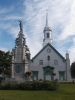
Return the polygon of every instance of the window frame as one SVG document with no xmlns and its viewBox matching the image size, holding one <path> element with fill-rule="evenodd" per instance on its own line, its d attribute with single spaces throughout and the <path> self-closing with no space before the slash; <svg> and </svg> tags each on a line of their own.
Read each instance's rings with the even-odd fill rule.
<svg viewBox="0 0 75 100">
<path fill-rule="evenodd" d="M 50 56 L 48 54 L 47 59 L 49 62 L 50 60 Z"/>
<path fill-rule="evenodd" d="M 43 65 L 43 60 L 39 60 L 39 65 Z"/>
<path fill-rule="evenodd" d="M 50 37 L 48 32 L 47 34 L 47 38 L 49 38 Z"/>
</svg>

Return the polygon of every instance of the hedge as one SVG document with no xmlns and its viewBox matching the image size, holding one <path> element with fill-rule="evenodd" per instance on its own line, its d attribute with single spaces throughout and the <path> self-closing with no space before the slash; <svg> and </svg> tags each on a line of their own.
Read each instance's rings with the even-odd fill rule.
<svg viewBox="0 0 75 100">
<path fill-rule="evenodd" d="M 11 82 L 5 83 L 1 83 L 0 86 L 0 90 L 57 90 L 58 88 L 58 82 L 54 81 L 27 81 L 23 83 L 12 82 L 11 84 Z"/>
</svg>

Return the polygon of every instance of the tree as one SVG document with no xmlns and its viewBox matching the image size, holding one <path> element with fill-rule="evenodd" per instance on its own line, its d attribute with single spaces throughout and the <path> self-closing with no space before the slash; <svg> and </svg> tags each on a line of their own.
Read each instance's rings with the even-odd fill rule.
<svg viewBox="0 0 75 100">
<path fill-rule="evenodd" d="M 5 52 L 0 50 L 0 74 L 2 74 L 3 70 L 3 65 L 4 67 L 3 63 L 4 59 L 3 61 L 5 53 Z"/>
<path fill-rule="evenodd" d="M 71 76 L 74 80 L 75 76 L 75 63 L 74 61 L 71 65 Z"/>
<path fill-rule="evenodd" d="M 11 60 L 12 56 L 11 56 L 9 51 L 7 52 L 1 51 L 0 49 L 0 74 L 3 74 L 9 77 L 10 77 L 11 71 Z"/>
</svg>

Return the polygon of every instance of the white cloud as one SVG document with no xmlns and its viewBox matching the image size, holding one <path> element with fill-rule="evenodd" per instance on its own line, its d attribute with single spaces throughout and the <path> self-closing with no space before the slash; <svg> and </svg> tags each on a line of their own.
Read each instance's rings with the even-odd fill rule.
<svg viewBox="0 0 75 100">
<path fill-rule="evenodd" d="M 7 15 L 3 15 L 5 16 L 1 16 L 0 19 L 2 21 L 9 21 L 14 20 L 12 21 L 17 20 L 18 20 L 22 18 L 21 16 L 9 15 L 10 16 Z"/>
<path fill-rule="evenodd" d="M 6 48 L 0 47 L 0 50 L 7 52 L 9 50 Z"/>
<path fill-rule="evenodd" d="M 34 47 L 35 47 L 35 50 L 38 51 L 39 51 L 40 47 L 41 49 L 42 44 L 39 43 L 42 43 L 43 37 L 43 31 L 45 24 L 46 10 L 48 7 L 49 15 L 48 13 L 49 17 L 48 15 L 49 19 L 49 25 L 52 25 L 57 23 L 57 20 L 61 18 L 61 20 L 60 20 L 61 22 L 63 17 L 62 16 L 62 11 L 64 7 L 63 8 L 64 2 L 62 3 L 61 4 L 60 0 L 55 0 L 54 2 L 49 0 L 43 0 L 39 1 L 39 0 L 31 2 L 28 2 L 31 0 L 26 1 L 28 0 L 25 0 L 24 7 L 25 5 L 24 17 L 26 21 L 29 26 L 30 34 L 32 34 L 32 37 L 29 38 L 33 41 L 31 42 L 34 43 L 33 50 L 32 47 L 31 48 L 34 53 L 34 49 L 33 51 Z M 58 9 L 58 5 L 60 2 L 60 8 L 63 7 L 62 9 Z M 36 49 L 39 48 L 38 50 Z M 37 47 L 36 45 L 37 43 Z M 32 54 L 33 56 L 33 53 Z"/>
<path fill-rule="evenodd" d="M 52 29 L 52 33 L 55 38 L 53 38 L 54 42 L 57 43 L 57 47 L 60 51 L 60 46 L 61 48 L 62 53 L 64 50 L 66 53 L 66 49 L 64 48 L 68 48 L 67 47 L 63 47 L 65 43 L 64 44 L 64 40 L 66 43 L 67 39 L 71 36 L 74 36 L 75 34 L 75 10 L 74 12 L 75 6 L 75 1 L 73 0 L 61 0 L 63 1 L 59 0 L 24 0 L 23 6 L 24 6 L 22 11 L 23 13 L 23 15 L 22 16 L 18 16 L 12 14 L 11 16 L 11 14 L 7 15 L 5 15 L 5 17 L 0 16 L 0 21 L 2 20 L 4 21 L 8 20 L 9 21 L 9 25 L 7 22 L 7 25 L 1 24 L 0 25 L 0 29 L 3 29 L 7 31 L 12 35 L 15 37 L 16 37 L 19 31 L 19 29 L 18 24 L 14 25 L 13 23 L 10 23 L 10 20 L 14 20 L 13 21 L 21 18 L 22 17 L 22 18 L 24 22 L 24 32 L 25 36 L 27 39 L 27 43 L 30 49 L 31 53 L 32 57 L 33 56 L 42 48 L 43 34 L 43 30 L 45 25 L 46 9 L 48 9 L 48 15 L 49 25 Z M 74 44 L 74 40 L 73 43 L 71 47 L 69 47 L 68 46 L 70 54 L 71 59 L 71 63 L 74 59 L 74 52 L 75 48 L 74 50 L 75 45 Z M 7 11 L 7 14 L 8 13 L 12 11 L 12 8 L 11 10 L 7 10 L 1 11 L 1 14 L 4 15 L 5 11 Z M 61 33 L 57 33 L 60 29 L 61 31 Z M 18 21 L 14 22 L 17 23 L 17 22 Z M 61 28 L 61 29 L 58 28 L 62 27 Z M 54 31 L 55 29 L 56 31 L 56 32 Z M 55 27 L 58 26 L 57 28 Z"/>
<path fill-rule="evenodd" d="M 59 33 L 59 36 L 58 34 L 56 35 L 56 33 L 51 33 L 56 36 L 56 40 L 55 38 L 54 40 L 57 44 L 57 46 L 59 42 L 59 51 L 60 49 L 60 48 L 66 52 L 67 48 L 66 50 L 67 47 L 61 47 L 64 45 L 64 41 L 66 41 L 68 37 L 73 36 L 75 33 L 75 27 L 74 29 L 75 25 L 74 19 L 75 17 L 74 11 L 75 5 L 75 1 L 73 0 L 62 0 L 64 1 L 58 0 L 52 0 L 54 1 L 48 0 L 40 0 L 42 1 L 37 0 L 33 0 L 33 2 L 30 2 L 30 0 L 28 0 L 28 3 L 27 0 L 25 0 L 24 5 L 25 6 L 24 17 L 26 21 L 28 26 L 29 26 L 29 31 L 27 32 L 31 32 L 27 34 L 29 35 L 28 36 L 27 38 L 29 42 L 30 40 L 29 45 L 30 49 L 33 57 L 35 51 L 35 55 L 37 50 L 38 51 L 40 50 L 42 46 L 43 34 L 43 29 L 45 25 L 45 21 L 46 9 L 48 9 L 48 16 L 49 22 L 49 26 L 52 27 L 53 30 L 56 25 L 61 25 L 62 29 L 61 30 L 62 33 Z M 74 55 L 72 51 L 73 50 L 74 52 L 74 43 L 71 47 L 71 49 L 69 46 L 71 61 L 72 62 L 74 58 L 73 54 Z M 32 37 L 29 37 L 29 36 L 30 33 L 31 35 L 30 36 Z M 56 30 L 59 30 L 59 26 L 58 29 Z"/>
<path fill-rule="evenodd" d="M 61 37 L 60 40 L 64 40 L 73 35 L 75 35 L 75 10 L 74 12 L 75 6 L 75 1 L 73 0 L 71 1 L 70 10 L 68 11 L 68 15 L 69 19 L 66 24 L 66 26 L 65 26 L 63 31 L 60 36 Z"/>
</svg>

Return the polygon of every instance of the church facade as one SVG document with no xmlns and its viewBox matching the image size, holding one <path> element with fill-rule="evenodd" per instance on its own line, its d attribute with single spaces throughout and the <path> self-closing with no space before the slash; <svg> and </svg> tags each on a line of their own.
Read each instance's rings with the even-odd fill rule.
<svg viewBox="0 0 75 100">
<path fill-rule="evenodd" d="M 53 80 L 66 81 L 70 81 L 71 80 L 70 73 L 70 62 L 69 55 L 70 54 L 66 53 L 65 58 L 50 44 L 47 44 L 47 45 L 43 47 L 41 51 L 35 56 L 32 58 L 31 62 L 31 66 L 30 66 L 32 73 L 32 79 L 35 80 Z"/>
<path fill-rule="evenodd" d="M 22 24 L 20 21 L 20 31 L 17 38 L 16 39 L 16 45 L 12 52 L 12 78 L 14 78 L 16 80 L 20 80 L 22 79 L 23 81 L 25 73 L 30 71 L 31 73 L 31 79 L 34 80 L 52 80 L 67 81 L 71 81 L 70 66 L 70 62 L 69 55 L 67 52 L 65 55 L 65 57 L 64 57 L 53 47 L 52 42 L 51 34 L 52 32 L 49 26 L 48 25 L 48 19 L 47 17 L 49 16 L 46 16 L 46 23 L 43 33 L 44 33 L 43 46 L 41 50 L 31 59 L 30 58 L 30 52 L 27 45 L 26 46 L 26 42 L 23 34 Z"/>
</svg>

